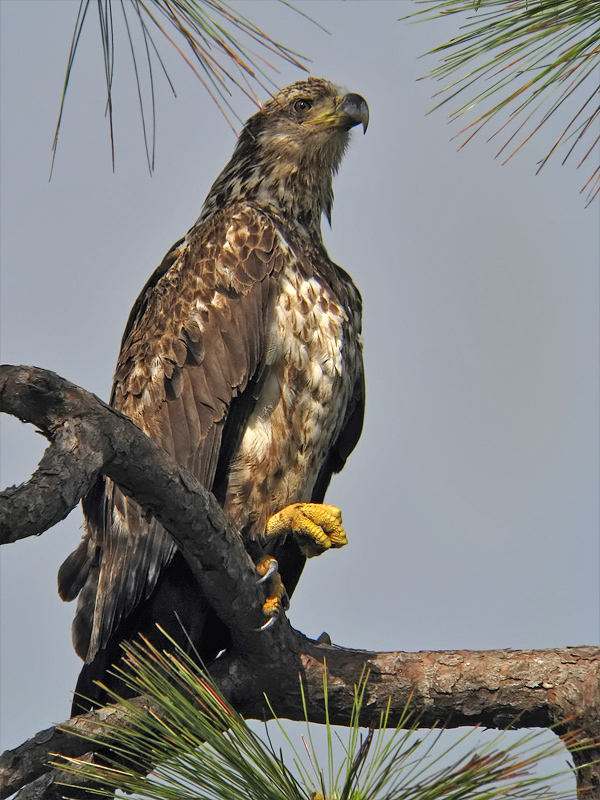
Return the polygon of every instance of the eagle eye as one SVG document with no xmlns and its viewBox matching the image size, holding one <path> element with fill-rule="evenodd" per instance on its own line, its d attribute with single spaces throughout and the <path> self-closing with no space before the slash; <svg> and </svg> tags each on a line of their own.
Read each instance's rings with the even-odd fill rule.
<svg viewBox="0 0 600 800">
<path fill-rule="evenodd" d="M 303 112 L 307 111 L 312 107 L 312 103 L 306 99 L 301 99 L 296 101 L 294 105 L 294 109 L 298 112 Z"/>
</svg>

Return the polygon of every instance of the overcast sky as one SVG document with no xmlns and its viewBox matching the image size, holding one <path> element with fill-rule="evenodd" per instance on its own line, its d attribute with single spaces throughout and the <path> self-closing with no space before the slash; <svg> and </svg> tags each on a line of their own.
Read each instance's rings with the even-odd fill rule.
<svg viewBox="0 0 600 800">
<path fill-rule="evenodd" d="M 452 33 L 454 21 L 412 27 L 396 21 L 409 3 L 371 2 L 297 2 L 331 32 L 331 36 L 274 1 L 233 3 L 268 33 L 311 58 L 310 70 L 366 97 L 372 118 L 367 136 L 356 134 L 336 182 L 332 229 L 324 232 L 331 257 L 351 274 L 363 294 L 367 408 L 363 437 L 342 475 L 333 480 L 327 500 L 342 507 L 349 546 L 309 562 L 288 613 L 293 625 L 314 638 L 326 629 L 336 644 L 381 650 L 540 648 L 599 642 L 598 443 L 598 206 L 586 209 L 579 191 L 587 176 L 557 159 L 535 177 L 535 163 L 544 153 L 535 139 L 505 167 L 495 158 L 495 144 L 477 140 L 459 153 L 443 110 L 426 117 L 435 83 L 415 80 L 435 63 L 416 58 Z M 166 56 L 178 97 L 170 97 L 166 81 L 157 75 L 157 142 L 155 175 L 148 176 L 133 76 L 122 22 L 117 16 L 115 100 L 116 171 L 111 170 L 108 125 L 104 117 L 104 76 L 95 9 L 83 34 L 68 97 L 53 179 L 48 183 L 52 139 L 78 3 L 2 0 L 2 252 L 2 362 L 47 367 L 107 400 L 123 327 L 137 294 L 166 251 L 195 221 L 208 187 L 229 158 L 236 138 L 189 69 Z M 70 622 L 75 609 L 56 596 L 56 570 L 81 537 L 81 512 L 76 509 L 66 521 L 42 536 L 2 548 L 2 748 L 12 746 L 67 716 L 80 663 L 70 644 Z M 16 484 L 31 475 L 45 443 L 30 427 L 2 417 L 2 485 Z M 273 78 L 282 87 L 302 77 L 289 65 Z M 255 109 L 240 96 L 236 105 L 244 119 Z"/>
</svg>

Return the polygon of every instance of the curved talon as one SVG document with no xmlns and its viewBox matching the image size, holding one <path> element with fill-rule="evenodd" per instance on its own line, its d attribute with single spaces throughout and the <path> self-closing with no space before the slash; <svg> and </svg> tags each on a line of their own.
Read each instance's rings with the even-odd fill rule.
<svg viewBox="0 0 600 800">
<path fill-rule="evenodd" d="M 256 565 L 258 573 L 263 576 L 256 582 L 258 586 L 264 582 L 273 574 L 278 571 L 278 563 L 276 559 L 268 556 L 268 558 Z"/>
<path fill-rule="evenodd" d="M 275 623 L 279 616 L 279 612 L 275 612 L 263 625 L 253 630 L 259 631 L 263 631 L 267 630 L 272 627 Z"/>
<path fill-rule="evenodd" d="M 269 577 L 267 592 L 267 596 L 262 607 L 263 614 L 269 619 L 259 628 L 254 630 L 267 630 L 272 626 L 278 617 L 282 616 L 289 605 L 289 600 L 280 576 L 277 570 L 278 566 L 277 561 L 271 556 L 266 556 L 255 565 L 259 574 L 265 573 L 261 580 L 257 583 L 261 583 Z"/>
</svg>

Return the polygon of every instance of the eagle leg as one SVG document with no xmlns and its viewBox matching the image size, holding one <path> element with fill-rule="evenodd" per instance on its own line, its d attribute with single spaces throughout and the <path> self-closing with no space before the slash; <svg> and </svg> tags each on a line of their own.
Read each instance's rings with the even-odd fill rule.
<svg viewBox="0 0 600 800">
<path fill-rule="evenodd" d="M 265 556 L 256 564 L 257 572 L 262 576 L 257 583 L 262 583 L 268 580 L 268 595 L 263 605 L 263 613 L 268 619 L 266 623 L 258 629 L 265 630 L 271 627 L 275 622 L 289 607 L 289 599 L 283 583 L 279 574 L 277 561 L 271 556 Z"/>
<path fill-rule="evenodd" d="M 286 507 L 269 518 L 266 528 L 266 537 L 283 536 L 291 533 L 295 536 L 302 552 L 306 557 L 316 556 L 331 548 L 339 548 L 347 544 L 347 537 L 342 525 L 341 511 L 337 507 L 318 503 L 295 503 Z"/>
</svg>

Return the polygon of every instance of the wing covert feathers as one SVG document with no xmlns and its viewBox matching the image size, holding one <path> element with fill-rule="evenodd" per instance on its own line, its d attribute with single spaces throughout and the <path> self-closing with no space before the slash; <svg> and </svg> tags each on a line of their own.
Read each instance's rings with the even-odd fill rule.
<svg viewBox="0 0 600 800">
<path fill-rule="evenodd" d="M 238 207 L 217 215 L 193 230 L 168 253 L 134 305 L 123 340 L 116 371 L 111 402 L 188 469 L 208 488 L 212 487 L 222 445 L 222 436 L 230 403 L 260 374 L 271 347 L 276 281 L 286 258 L 285 246 L 268 217 L 252 207 Z M 71 599 L 79 593 L 78 609 L 72 629 L 76 651 L 89 662 L 135 605 L 153 591 L 159 571 L 169 562 L 176 548 L 167 534 L 156 521 L 146 522 L 140 508 L 107 479 L 105 495 L 90 497 L 86 505 L 87 533 L 79 548 L 64 562 L 59 579 L 63 598 Z M 227 436 L 238 441 L 245 415 L 240 415 L 238 429 L 227 428 Z M 95 548 L 101 548 L 100 567 Z"/>
</svg>

